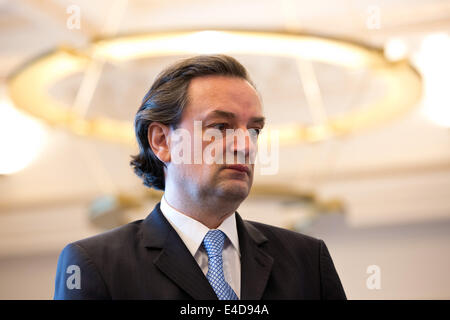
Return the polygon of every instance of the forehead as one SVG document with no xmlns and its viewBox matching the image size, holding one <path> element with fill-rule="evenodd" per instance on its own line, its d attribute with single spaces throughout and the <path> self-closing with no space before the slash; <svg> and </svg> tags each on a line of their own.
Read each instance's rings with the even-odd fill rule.
<svg viewBox="0 0 450 320">
<path fill-rule="evenodd" d="M 188 88 L 188 93 L 189 101 L 185 111 L 186 118 L 199 119 L 207 116 L 212 111 L 218 109 L 236 114 L 240 118 L 248 118 L 256 116 L 262 116 L 262 109 L 260 100 L 256 91 L 249 82 L 243 79 L 235 77 L 217 76 L 205 76 L 192 79 Z"/>
</svg>

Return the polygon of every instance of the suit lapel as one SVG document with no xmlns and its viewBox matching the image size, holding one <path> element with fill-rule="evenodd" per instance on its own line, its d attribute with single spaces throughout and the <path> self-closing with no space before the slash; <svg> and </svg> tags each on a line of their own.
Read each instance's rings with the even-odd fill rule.
<svg viewBox="0 0 450 320">
<path fill-rule="evenodd" d="M 269 278 L 273 263 L 273 259 L 269 254 L 264 251 L 263 246 L 268 240 L 261 232 L 248 222 L 244 222 L 240 216 L 236 213 L 236 221 L 238 232 L 241 254 L 241 300 L 259 300 L 262 296 Z"/>
<path fill-rule="evenodd" d="M 162 250 L 153 262 L 157 268 L 194 299 L 202 300 L 217 299 L 217 297 L 208 281 L 195 260 L 180 238 L 160 210 L 159 202 L 150 215 L 142 223 L 142 238 L 144 246 L 148 248 L 158 248 Z M 241 254 L 241 300 L 257 300 L 262 298 L 273 264 L 273 258 L 263 249 L 264 245 L 268 240 L 261 232 L 248 222 L 243 221 L 240 215 L 236 213 L 236 223 Z"/>
<path fill-rule="evenodd" d="M 203 300 L 210 299 L 217 299 L 217 297 L 205 276 L 195 260 L 178 235 L 160 211 L 160 204 L 158 203 L 153 211 L 144 221 L 144 228 L 143 237 L 144 245 L 148 248 L 161 248 L 161 252 L 153 262 L 158 268 L 163 273 L 182 289 L 195 299 L 199 299 Z"/>
</svg>

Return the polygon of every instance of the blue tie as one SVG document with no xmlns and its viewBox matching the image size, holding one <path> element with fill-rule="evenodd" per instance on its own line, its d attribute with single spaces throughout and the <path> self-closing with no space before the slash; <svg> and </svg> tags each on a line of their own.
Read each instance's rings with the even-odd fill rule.
<svg viewBox="0 0 450 320">
<path fill-rule="evenodd" d="M 203 244 L 206 250 L 208 257 L 208 271 L 206 276 L 208 280 L 216 294 L 219 300 L 239 300 L 236 294 L 230 286 L 225 280 L 223 269 L 223 265 L 222 254 L 224 244 L 225 234 L 221 231 L 216 229 L 208 231 L 203 241 Z"/>
</svg>

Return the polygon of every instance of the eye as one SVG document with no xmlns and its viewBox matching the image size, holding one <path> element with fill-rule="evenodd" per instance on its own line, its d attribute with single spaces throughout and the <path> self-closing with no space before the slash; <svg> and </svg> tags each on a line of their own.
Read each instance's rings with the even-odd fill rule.
<svg viewBox="0 0 450 320">
<path fill-rule="evenodd" d="M 249 130 L 249 131 L 251 135 L 255 135 L 258 136 L 261 132 L 262 129 L 258 128 L 252 128 L 250 129 Z"/>
<path fill-rule="evenodd" d="M 213 124 L 211 127 L 219 130 L 222 131 L 226 129 L 227 129 L 228 125 L 227 123 L 216 123 L 218 124 Z"/>
</svg>

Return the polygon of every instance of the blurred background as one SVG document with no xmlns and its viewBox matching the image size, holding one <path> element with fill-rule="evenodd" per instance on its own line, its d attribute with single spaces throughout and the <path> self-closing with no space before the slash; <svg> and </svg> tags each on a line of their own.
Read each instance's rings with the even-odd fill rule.
<svg viewBox="0 0 450 320">
<path fill-rule="evenodd" d="M 348 0 L 344 1 L 194 0 L 89 0 L 0 0 L 0 299 L 52 299 L 58 254 L 66 244 L 147 216 L 161 197 L 161 193 L 146 189 L 129 167 L 130 155 L 137 153 L 136 143 L 102 138 L 72 125 L 68 118 L 49 120 L 56 112 L 38 94 L 44 91 L 63 112 L 74 111 L 82 119 L 111 119 L 126 126 L 112 126 L 111 137 L 130 126 L 141 101 L 156 75 L 171 62 L 196 52 L 203 53 L 210 38 L 189 42 L 185 53 L 162 51 L 157 54 L 117 60 L 106 59 L 93 49 L 96 39 L 117 38 L 121 35 L 146 34 L 156 35 L 171 31 L 249 30 L 312 36 L 354 46 L 349 51 L 361 49 L 383 62 L 345 66 L 330 58 L 324 62 L 320 49 L 308 58 L 290 55 L 290 47 L 286 47 L 286 54 L 273 54 L 268 50 L 232 54 L 247 67 L 262 96 L 269 127 L 285 128 L 292 126 L 314 129 L 336 117 L 347 119 L 355 111 L 370 105 L 380 106 L 381 116 L 369 112 L 361 125 L 361 130 L 333 131 L 310 138 L 287 137 L 280 143 L 277 171 L 273 174 L 256 174 L 251 195 L 237 211 L 246 218 L 287 228 L 323 239 L 328 247 L 349 299 L 450 299 L 450 293 L 450 44 L 450 0 Z M 83 63 L 69 73 L 58 63 L 29 75 L 25 72 L 54 53 L 65 51 L 83 57 Z M 207 32 L 221 47 L 219 34 Z M 389 94 L 398 100 L 382 100 Z M 124 43 L 129 48 L 136 48 L 138 44 Z"/>
</svg>

